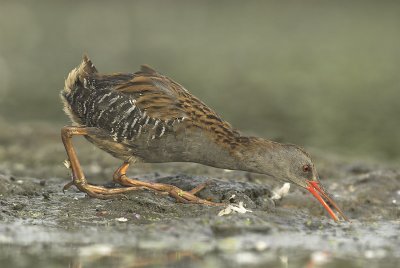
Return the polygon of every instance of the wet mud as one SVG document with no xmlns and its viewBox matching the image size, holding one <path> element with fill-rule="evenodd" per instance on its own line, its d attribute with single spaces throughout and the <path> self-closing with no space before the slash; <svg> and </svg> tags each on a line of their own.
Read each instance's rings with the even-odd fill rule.
<svg viewBox="0 0 400 268">
<path fill-rule="evenodd" d="M 275 189 L 284 184 L 260 175 L 236 171 L 221 170 L 188 163 L 175 163 L 154 165 L 144 164 L 133 166 L 127 175 L 145 180 L 173 184 L 187 191 L 202 183 L 207 182 L 207 187 L 199 193 L 200 197 L 214 201 L 237 204 L 241 202 L 250 212 L 217 216 L 223 208 L 177 203 L 173 198 L 145 190 L 131 192 L 110 200 L 91 199 L 72 187 L 63 194 L 62 188 L 70 179 L 69 171 L 62 164 L 65 157 L 57 129 L 46 125 L 4 127 L 0 137 L 2 146 L 0 150 L 0 262 L 3 267 L 223 267 L 398 267 L 400 255 L 400 169 L 381 164 L 343 159 L 316 151 L 312 152 L 322 180 L 325 186 L 352 222 L 335 223 L 311 195 L 293 185 L 288 195 L 279 200 L 271 200 Z M 93 183 L 110 187 L 119 187 L 111 182 L 112 173 L 120 163 L 84 141 L 77 139 L 78 153 L 88 180 Z"/>
</svg>

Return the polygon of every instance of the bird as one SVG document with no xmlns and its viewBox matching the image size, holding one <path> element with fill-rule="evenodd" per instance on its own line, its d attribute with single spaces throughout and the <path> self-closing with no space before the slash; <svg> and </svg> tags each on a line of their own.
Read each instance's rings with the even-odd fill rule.
<svg viewBox="0 0 400 268">
<path fill-rule="evenodd" d="M 321 184 L 316 168 L 309 155 L 302 147 L 292 144 L 279 143 L 268 139 L 243 135 L 203 102 L 178 83 L 147 65 L 142 65 L 139 71 L 132 73 L 119 73 L 103 74 L 99 72 L 87 55 L 84 55 L 81 63 L 69 73 L 65 81 L 65 85 L 60 94 L 64 109 L 72 124 L 61 129 L 61 136 L 68 158 L 68 165 L 71 170 L 72 180 L 63 187 L 64 191 L 73 185 L 91 197 L 105 199 L 128 192 L 145 189 L 168 194 L 178 202 L 200 204 L 213 206 L 222 204 L 199 198 L 196 194 L 207 186 L 202 184 L 189 191 L 185 191 L 176 186 L 161 183 L 149 182 L 127 177 L 126 173 L 129 165 L 142 162 L 149 163 L 192 162 L 223 169 L 238 170 L 267 175 L 278 180 L 287 181 L 307 190 L 319 201 L 335 221 L 340 221 L 337 213 L 345 220 L 349 220 Z M 86 179 L 72 142 L 73 136 L 83 136 L 96 146 L 122 161 L 121 166 L 117 168 L 113 175 L 113 181 L 125 187 L 115 188 L 108 188 L 91 184 Z"/>
</svg>

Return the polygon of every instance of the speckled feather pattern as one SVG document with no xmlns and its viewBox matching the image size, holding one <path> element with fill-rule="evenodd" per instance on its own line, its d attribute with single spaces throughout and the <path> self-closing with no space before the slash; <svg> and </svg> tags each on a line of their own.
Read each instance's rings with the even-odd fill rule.
<svg viewBox="0 0 400 268">
<path fill-rule="evenodd" d="M 213 146 L 204 144 L 205 150 L 211 147 L 226 151 L 226 153 L 247 142 L 249 138 L 243 137 L 211 109 L 182 86 L 166 76 L 160 74 L 148 66 L 142 66 L 140 71 L 133 73 L 100 74 L 89 59 L 85 57 L 81 65 L 72 71 L 67 79 L 65 88 L 61 93 L 66 111 L 75 125 L 94 128 L 102 132 L 87 138 L 92 142 L 117 157 L 125 159 L 130 156 L 137 157 L 146 162 L 159 162 L 153 157 L 146 157 L 147 153 L 140 151 L 151 149 L 152 145 L 160 147 L 160 142 L 177 142 L 170 154 L 181 155 L 176 159 L 170 159 L 182 161 L 189 156 L 189 152 L 176 153 L 180 150 L 186 150 L 199 154 L 200 143 L 213 143 Z M 187 161 L 198 161 L 198 156 Z M 194 148 L 190 148 L 189 143 L 193 143 Z M 205 164 L 215 165 L 212 161 Z M 165 150 L 171 147 L 161 146 Z M 186 143 L 179 146 L 179 142 Z"/>
</svg>

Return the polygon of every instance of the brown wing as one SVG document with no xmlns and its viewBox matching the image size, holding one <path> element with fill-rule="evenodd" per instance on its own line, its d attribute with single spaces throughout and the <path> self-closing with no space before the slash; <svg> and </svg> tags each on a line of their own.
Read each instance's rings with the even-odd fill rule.
<svg viewBox="0 0 400 268">
<path fill-rule="evenodd" d="M 188 117 L 184 109 L 181 104 L 179 96 L 167 79 L 159 74 L 148 66 L 142 66 L 141 70 L 133 75 L 132 79 L 118 85 L 113 89 L 115 90 L 130 95 L 136 102 L 137 107 L 146 112 L 151 117 L 165 121 L 179 118 Z"/>
<path fill-rule="evenodd" d="M 212 120 L 225 124 L 230 127 L 228 123 L 223 121 L 216 113 L 188 91 L 182 86 L 171 79 L 158 73 L 153 69 L 146 65 L 141 65 L 141 71 L 134 74 L 130 80 L 115 86 L 114 90 L 131 95 L 136 101 L 138 107 L 145 110 L 149 116 L 164 120 L 183 117 L 196 121 L 205 122 Z"/>
<path fill-rule="evenodd" d="M 189 128 L 198 128 L 209 131 L 214 136 L 217 141 L 233 142 L 236 137 L 240 136 L 238 132 L 233 129 L 229 123 L 221 119 L 218 114 L 189 92 L 182 86 L 171 79 L 158 73 L 149 66 L 143 65 L 140 71 L 133 74 L 120 74 L 104 75 L 98 78 L 98 83 L 103 82 L 117 91 L 129 95 L 136 101 L 134 104 L 152 118 L 164 121 L 169 121 L 179 119 L 185 119 L 179 122 Z"/>
</svg>

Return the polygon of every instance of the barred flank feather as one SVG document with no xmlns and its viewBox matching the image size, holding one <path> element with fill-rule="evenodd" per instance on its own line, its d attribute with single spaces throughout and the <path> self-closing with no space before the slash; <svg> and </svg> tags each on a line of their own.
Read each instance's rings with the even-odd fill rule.
<svg viewBox="0 0 400 268">
<path fill-rule="evenodd" d="M 240 135 L 227 122 L 222 120 L 215 112 L 191 94 L 182 86 L 148 66 L 142 66 L 139 72 L 130 73 L 99 74 L 91 61 L 85 55 L 81 64 L 70 72 L 65 82 L 65 86 L 61 93 L 65 111 L 75 125 L 94 129 L 96 134 L 85 136 L 93 143 L 117 157 L 125 159 L 133 154 L 149 161 L 161 161 L 161 159 L 175 159 L 179 161 L 188 161 L 186 151 L 201 150 L 205 148 L 191 142 L 191 135 L 200 135 L 200 139 L 204 139 L 207 146 L 216 147 L 221 151 L 223 147 L 231 149 L 239 145 L 238 139 Z M 158 154 L 147 150 L 151 147 L 158 152 Z M 201 152 L 201 154 L 193 156 L 197 159 L 205 152 Z"/>
<path fill-rule="evenodd" d="M 88 58 L 84 56 L 82 63 L 76 68 L 71 71 L 65 82 L 65 89 L 60 93 L 65 107 L 64 109 L 75 125 L 91 127 L 96 127 L 106 131 L 112 136 L 115 141 L 120 141 L 129 139 L 133 139 L 145 133 L 153 139 L 162 136 L 168 127 L 164 121 L 155 119 L 148 115 L 144 109 L 140 109 L 137 105 L 137 100 L 131 95 L 117 91 L 98 80 L 96 68 Z M 132 79 L 134 75 L 121 75 L 118 79 L 125 80 Z"/>
</svg>

